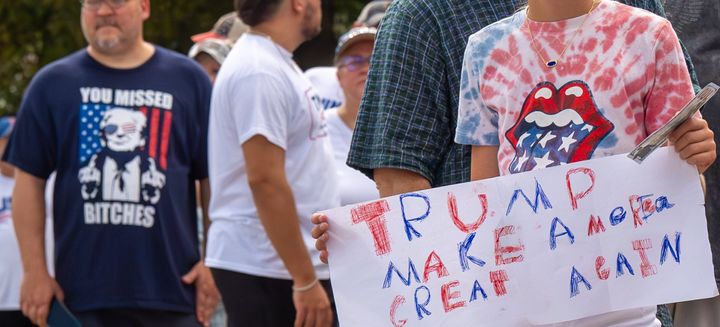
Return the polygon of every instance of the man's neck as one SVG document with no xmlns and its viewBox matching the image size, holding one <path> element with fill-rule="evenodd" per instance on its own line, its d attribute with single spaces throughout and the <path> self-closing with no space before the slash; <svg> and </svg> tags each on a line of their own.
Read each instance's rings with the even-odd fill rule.
<svg viewBox="0 0 720 327">
<path fill-rule="evenodd" d="M 295 51 L 306 40 L 302 38 L 298 32 L 287 32 L 290 31 L 297 31 L 300 27 L 289 27 L 282 24 L 278 24 L 274 22 L 268 22 L 257 25 L 250 28 L 249 32 L 270 37 L 272 41 L 279 45 L 291 53 Z"/>
<path fill-rule="evenodd" d="M 91 57 L 103 65 L 111 68 L 120 69 L 130 69 L 138 67 L 143 64 L 152 57 L 155 51 L 155 47 L 151 44 L 141 40 L 137 44 L 137 45 L 122 53 L 112 54 L 105 54 L 98 51 L 91 46 L 88 46 L 88 52 Z"/>
<path fill-rule="evenodd" d="M 546 22 L 560 21 L 577 17 L 587 14 L 590 10 L 596 0 L 528 0 L 528 18 L 535 21 Z"/>
<path fill-rule="evenodd" d="M 352 130 L 354 130 L 359 110 L 360 101 L 350 98 L 349 99 L 346 94 L 346 100 L 344 104 L 340 107 L 337 110 L 338 115 L 345 124 L 347 126 Z"/>
</svg>

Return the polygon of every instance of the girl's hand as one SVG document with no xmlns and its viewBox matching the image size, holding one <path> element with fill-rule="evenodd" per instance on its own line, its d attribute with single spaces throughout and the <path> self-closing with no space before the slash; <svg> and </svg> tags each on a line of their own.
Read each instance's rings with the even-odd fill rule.
<svg viewBox="0 0 720 327">
<path fill-rule="evenodd" d="M 322 262 L 327 264 L 328 260 L 327 243 L 329 236 L 328 231 L 329 227 L 328 220 L 327 216 L 315 213 L 311 217 L 311 221 L 315 225 L 311 232 L 312 237 L 316 240 L 316 247 L 320 252 L 320 259 Z"/>
<path fill-rule="evenodd" d="M 695 117 L 692 117 L 676 128 L 670 135 L 669 140 L 682 159 L 693 165 L 697 166 L 699 173 L 703 174 L 716 159 L 716 144 L 714 140 L 714 134 L 704 119 Z"/>
</svg>

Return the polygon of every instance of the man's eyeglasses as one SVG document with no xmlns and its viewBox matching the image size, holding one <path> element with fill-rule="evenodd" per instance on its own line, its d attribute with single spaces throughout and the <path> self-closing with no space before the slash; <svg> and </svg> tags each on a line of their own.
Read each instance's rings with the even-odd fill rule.
<svg viewBox="0 0 720 327">
<path fill-rule="evenodd" d="M 337 65 L 338 68 L 345 68 L 351 72 L 356 72 L 368 65 L 370 61 L 370 57 L 365 57 L 361 56 L 351 55 L 352 56 L 347 56 L 340 59 Z"/>
<path fill-rule="evenodd" d="M 107 3 L 112 9 L 119 9 L 125 5 L 130 0 L 78 0 L 84 9 L 91 11 L 98 11 L 101 7 L 103 3 Z"/>
</svg>

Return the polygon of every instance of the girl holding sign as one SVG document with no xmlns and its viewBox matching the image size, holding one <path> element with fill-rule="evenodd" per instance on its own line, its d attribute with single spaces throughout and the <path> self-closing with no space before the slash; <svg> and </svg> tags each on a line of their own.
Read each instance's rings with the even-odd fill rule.
<svg viewBox="0 0 720 327">
<path fill-rule="evenodd" d="M 669 22 L 649 12 L 608 0 L 530 0 L 527 9 L 487 27 L 471 36 L 465 54 L 461 84 L 456 143 L 472 145 L 471 179 L 476 180 L 546 168 L 579 161 L 629 152 L 648 135 L 662 126 L 694 96 L 693 87 L 678 39 Z M 671 141 L 682 158 L 703 172 L 714 162 L 716 155 L 712 132 L 702 118 L 692 118 L 673 132 Z M 569 323 L 585 326 L 661 326 L 655 317 L 655 307 L 649 307 L 608 313 Z"/>
<path fill-rule="evenodd" d="M 476 180 L 556 166 L 563 164 L 629 152 L 648 135 L 662 126 L 686 103 L 693 97 L 693 88 L 677 37 L 669 22 L 646 11 L 608 0 L 530 0 L 526 9 L 481 30 L 469 38 L 463 66 L 456 143 L 472 145 L 471 179 Z M 670 139 L 680 156 L 703 173 L 716 159 L 713 135 L 703 118 L 694 117 L 675 130 Z M 655 307 L 608 313 L 558 325 L 591 326 L 661 326 L 655 317 Z M 312 231 L 322 258 L 326 262 L 327 218 L 316 214 L 312 219 L 318 226 Z"/>
</svg>

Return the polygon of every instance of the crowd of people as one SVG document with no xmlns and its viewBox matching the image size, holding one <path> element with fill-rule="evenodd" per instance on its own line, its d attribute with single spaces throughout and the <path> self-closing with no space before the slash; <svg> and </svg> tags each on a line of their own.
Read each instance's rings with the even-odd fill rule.
<svg viewBox="0 0 720 327">
<path fill-rule="evenodd" d="M 46 326 L 55 306 L 65 306 L 82 326 L 338 326 L 338 321 L 328 267 L 327 243 L 332 223 L 318 211 L 403 193 L 534 170 L 628 152 L 651 133 L 665 124 L 700 88 L 690 54 L 710 48 L 717 50 L 697 57 L 720 56 L 720 34 L 700 39 L 710 45 L 683 47 L 659 0 L 545 0 L 513 1 L 377 0 L 368 2 L 352 27 L 338 39 L 332 66 L 301 70 L 292 58 L 294 50 L 320 33 L 322 14 L 321 0 L 235 0 L 236 10 L 221 17 L 210 31 L 192 36 L 194 44 L 185 56 L 144 40 L 143 22 L 150 18 L 150 0 L 81 0 L 81 27 L 88 46 L 42 68 L 28 85 L 18 116 L 0 118 L 0 199 L 0 326 Z M 700 301 L 625 310 L 553 325 L 558 326 L 674 326 L 707 326 L 720 326 L 720 297 Z M 711 197 L 718 192 L 714 172 L 716 145 L 711 126 L 698 114 L 673 131 L 669 141 L 683 159 L 698 168 L 699 178 L 708 170 L 707 191 Z M 588 123 L 562 122 L 555 117 L 568 109 Z M 532 326 L 519 316 L 498 326 Z M 525 116 L 542 116 L 546 123 L 526 124 Z M 720 6 L 706 15 L 720 18 Z M 720 242 L 711 237 L 715 257 Z M 713 79 L 698 70 L 702 81 Z"/>
</svg>

